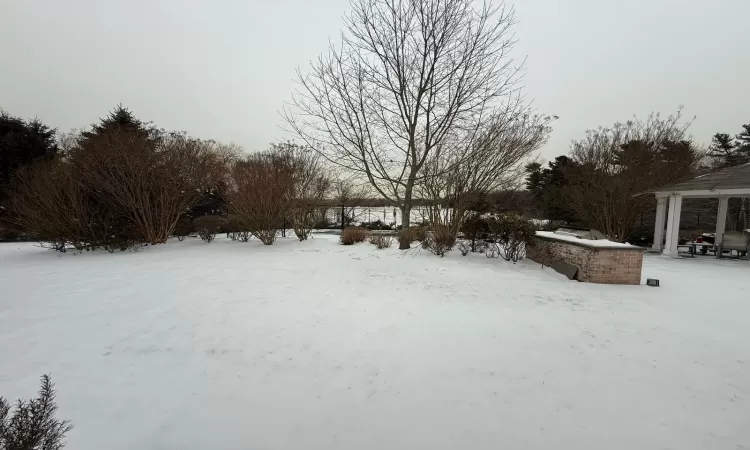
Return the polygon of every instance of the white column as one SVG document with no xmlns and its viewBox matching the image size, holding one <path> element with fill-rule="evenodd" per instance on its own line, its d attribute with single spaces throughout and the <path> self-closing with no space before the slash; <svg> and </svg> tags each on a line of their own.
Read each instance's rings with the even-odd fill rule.
<svg viewBox="0 0 750 450">
<path fill-rule="evenodd" d="M 723 235 L 725 232 L 729 197 L 720 197 L 719 201 L 716 226 L 715 243 L 718 246 L 723 240 Z"/>
<path fill-rule="evenodd" d="M 666 240 L 663 255 L 675 258 L 679 257 L 677 248 L 678 244 L 680 224 L 680 220 L 682 199 L 682 195 L 670 195 L 669 209 L 666 232 Z"/>
<path fill-rule="evenodd" d="M 656 219 L 654 237 L 654 241 L 652 246 L 652 250 L 660 252 L 663 248 L 664 232 L 664 222 L 665 220 L 668 197 L 657 197 Z"/>
</svg>

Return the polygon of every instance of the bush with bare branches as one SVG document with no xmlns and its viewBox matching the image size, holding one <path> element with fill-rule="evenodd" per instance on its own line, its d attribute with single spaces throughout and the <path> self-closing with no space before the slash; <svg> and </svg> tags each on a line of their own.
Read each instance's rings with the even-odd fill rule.
<svg viewBox="0 0 750 450">
<path fill-rule="evenodd" d="M 341 231 L 340 240 L 341 245 L 352 245 L 356 243 L 364 242 L 367 237 L 367 229 L 360 227 L 348 227 Z"/>
<path fill-rule="evenodd" d="M 69 246 L 79 251 L 102 249 L 110 251 L 127 249 L 139 244 L 141 240 L 136 229 L 126 216 L 114 210 L 91 189 L 74 165 L 60 160 L 42 162 L 17 173 L 14 192 L 10 203 L 13 221 L 33 239 L 41 241 L 55 250 L 64 252 Z"/>
<path fill-rule="evenodd" d="M 375 233 L 370 235 L 369 242 L 374 245 L 379 249 L 390 248 L 393 242 L 393 237 L 390 235 L 386 235 Z"/>
<path fill-rule="evenodd" d="M 271 151 L 283 156 L 288 168 L 291 178 L 290 206 L 288 216 L 295 234 L 300 241 L 307 240 L 318 219 L 317 211 L 331 187 L 331 180 L 325 172 L 320 154 L 305 147 L 292 144 L 275 145 Z"/>
<path fill-rule="evenodd" d="M 417 187 L 417 191 L 425 202 L 425 218 L 431 225 L 448 227 L 455 237 L 462 228 L 465 220 L 471 215 L 478 216 L 477 212 L 486 209 L 486 199 L 490 194 L 516 188 L 529 158 L 548 138 L 554 117 L 530 114 L 524 109 L 497 113 L 483 124 L 476 140 L 467 147 L 443 154 L 439 154 L 427 161 L 424 169 L 425 177 Z"/>
<path fill-rule="evenodd" d="M 230 213 L 238 217 L 241 224 L 253 235 L 266 245 L 272 245 L 275 241 L 279 228 L 286 217 L 290 214 L 293 197 L 293 175 L 287 156 L 281 153 L 273 151 L 248 155 L 245 159 L 235 162 L 231 170 Z"/>
<path fill-rule="evenodd" d="M 442 257 L 453 248 L 456 242 L 456 233 L 452 228 L 444 225 L 436 225 L 427 233 L 426 237 L 422 242 L 422 247 L 434 254 Z"/>
</svg>

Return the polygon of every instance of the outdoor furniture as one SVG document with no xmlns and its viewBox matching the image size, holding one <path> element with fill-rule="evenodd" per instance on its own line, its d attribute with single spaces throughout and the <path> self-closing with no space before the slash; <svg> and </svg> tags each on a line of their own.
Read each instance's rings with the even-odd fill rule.
<svg viewBox="0 0 750 450">
<path fill-rule="evenodd" d="M 678 255 L 682 256 L 686 253 L 691 258 L 695 256 L 695 250 L 693 246 L 689 243 L 687 244 L 681 244 L 677 245 L 677 247 Z"/>
<path fill-rule="evenodd" d="M 725 232 L 730 198 L 750 198 L 750 162 L 699 176 L 691 180 L 667 186 L 663 186 L 653 191 L 657 201 L 653 249 L 672 257 L 680 257 L 678 248 L 680 232 L 680 221 L 683 199 L 690 198 L 718 198 L 716 226 L 715 244 L 720 246 L 722 236 Z M 747 247 L 742 246 L 741 252 L 747 252 Z M 743 224 L 743 228 L 747 228 L 747 224 Z"/>
<path fill-rule="evenodd" d="M 750 254 L 750 234 L 741 231 L 739 232 L 725 232 L 716 252 L 717 258 L 721 258 L 724 250 L 729 250 L 731 256 L 731 251 L 737 251 L 738 255 L 738 258 L 743 256 L 747 259 Z"/>
<path fill-rule="evenodd" d="M 716 251 L 713 243 L 705 242 L 690 242 L 689 244 L 691 245 L 693 250 L 693 254 L 697 254 L 706 255 L 710 251 Z"/>
</svg>

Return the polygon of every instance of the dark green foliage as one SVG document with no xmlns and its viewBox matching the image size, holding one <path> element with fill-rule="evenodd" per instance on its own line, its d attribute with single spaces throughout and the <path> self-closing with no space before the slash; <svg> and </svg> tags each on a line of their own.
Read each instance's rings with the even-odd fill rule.
<svg viewBox="0 0 750 450">
<path fill-rule="evenodd" d="M 750 162 L 750 124 L 741 126 L 744 130 L 733 138 L 729 134 L 723 133 L 718 133 L 713 136 L 712 144 L 709 148 L 708 156 L 713 158 L 718 168 L 730 167 Z"/>
<path fill-rule="evenodd" d="M 11 116 L 4 111 L 0 111 L 0 189 L 3 189 L 9 185 L 13 174 L 18 168 L 31 164 L 35 160 L 54 157 L 58 150 L 55 140 L 56 130 L 49 128 L 36 119 L 29 121 L 25 121 L 19 118 Z"/>
<path fill-rule="evenodd" d="M 391 225 L 384 223 L 382 220 L 378 219 L 378 220 L 371 222 L 362 222 L 361 226 L 368 229 L 369 230 L 392 230 L 392 229 Z"/>
<path fill-rule="evenodd" d="M 219 216 L 203 216 L 193 219 L 193 228 L 202 240 L 208 243 L 212 242 L 215 238 L 217 234 L 221 232 L 225 222 L 223 218 Z"/>
<path fill-rule="evenodd" d="M 54 387 L 48 375 L 43 375 L 41 379 L 41 387 L 37 398 L 29 400 L 18 400 L 14 409 L 5 398 L 0 397 L 0 450 L 59 450 L 65 446 L 64 436 L 72 429 L 72 425 L 67 421 L 56 420 L 55 414 L 57 410 Z"/>
<path fill-rule="evenodd" d="M 56 130 L 48 127 L 36 119 L 27 121 L 10 115 L 0 109 L 0 241 L 19 237 L 16 229 L 7 222 L 7 201 L 9 196 L 14 175 L 21 168 L 30 166 L 34 161 L 53 158 L 58 152 L 58 147 L 56 143 Z"/>
<path fill-rule="evenodd" d="M 183 241 L 185 237 L 191 233 L 192 229 L 192 221 L 187 215 L 183 215 L 178 221 L 173 234 L 177 237 L 179 241 Z"/>
<path fill-rule="evenodd" d="M 472 212 L 463 222 L 460 231 L 464 238 L 470 240 L 471 242 L 470 246 L 471 252 L 476 252 L 478 248 L 476 243 L 480 243 L 488 238 L 489 232 L 489 223 L 487 218 L 476 212 Z"/>
<path fill-rule="evenodd" d="M 536 227 L 528 220 L 521 216 L 508 214 L 491 217 L 488 221 L 490 232 L 490 239 L 491 243 L 486 251 L 486 255 L 489 257 L 499 256 L 508 261 L 516 262 L 524 257 L 526 248 L 530 246 L 534 245 L 534 238 L 536 234 Z"/>
<path fill-rule="evenodd" d="M 81 145 L 86 145 L 88 140 L 102 136 L 110 135 L 114 132 L 122 133 L 126 132 L 135 134 L 144 139 L 157 140 L 161 132 L 150 123 L 143 122 L 136 117 L 133 112 L 119 104 L 105 117 L 101 119 L 98 123 L 93 124 L 91 130 L 82 132 L 81 135 Z"/>
<path fill-rule="evenodd" d="M 546 168 L 537 162 L 526 165 L 526 189 L 532 193 L 535 202 L 543 217 L 551 220 L 576 221 L 576 217 L 568 211 L 560 207 L 561 201 L 561 192 L 570 182 L 568 174 L 571 169 L 577 166 L 568 156 L 562 155 L 549 162 Z"/>
</svg>

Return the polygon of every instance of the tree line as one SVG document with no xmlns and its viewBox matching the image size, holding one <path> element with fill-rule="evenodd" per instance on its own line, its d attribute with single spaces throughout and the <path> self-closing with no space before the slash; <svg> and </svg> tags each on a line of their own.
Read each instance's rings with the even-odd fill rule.
<svg viewBox="0 0 750 450">
<path fill-rule="evenodd" d="M 401 209 L 402 230 L 411 227 L 411 210 L 419 205 L 433 231 L 453 242 L 465 225 L 488 213 L 524 210 L 534 204 L 543 217 L 596 227 L 612 240 L 626 241 L 633 235 L 635 219 L 651 206 L 650 190 L 713 169 L 687 132 L 690 124 L 679 113 L 666 117 L 656 114 L 592 130 L 571 145 L 570 152 L 545 165 L 529 161 L 547 140 L 557 117 L 538 112 L 522 93 L 523 62 L 513 58 L 515 13 L 504 4 L 466 0 L 353 0 L 341 38 L 297 77 L 298 86 L 282 113 L 288 128 L 303 144 L 279 144 L 264 152 L 243 154 L 239 148 L 158 129 L 121 107 L 85 132 L 61 136 L 37 121 L 25 121 L 3 114 L 0 180 L 4 222 L 61 246 L 88 248 L 127 248 L 138 242 L 160 243 L 176 232 L 184 234 L 186 220 L 209 215 L 232 217 L 221 226 L 252 234 L 267 244 L 273 243 L 277 228 L 290 225 L 302 240 L 321 217 L 317 205 L 340 207 L 342 227 L 356 203 L 378 196 L 383 203 Z M 735 138 L 717 134 L 710 155 L 717 167 L 747 162 L 747 128 Z"/>
<path fill-rule="evenodd" d="M 315 153 L 294 145 L 274 145 L 267 151 L 244 155 L 238 147 L 190 137 L 183 133 L 165 131 L 139 120 L 128 110 L 120 106 L 88 130 L 68 135 L 56 142 L 55 132 L 35 121 L 24 122 L 4 114 L 2 119 L 22 131 L 3 134 L 3 168 L 7 176 L 3 180 L 3 224 L 8 229 L 25 233 L 31 238 L 48 243 L 52 248 L 62 251 L 70 247 L 80 250 L 123 250 L 143 244 L 160 244 L 181 231 L 180 226 L 184 221 L 203 216 L 231 216 L 235 224 L 268 245 L 273 243 L 282 220 L 287 220 L 300 240 L 307 239 L 314 224 L 314 212 L 328 191 L 332 182 Z M 46 140 L 37 139 L 32 132 L 43 132 Z"/>
<path fill-rule="evenodd" d="M 743 126 L 744 131 L 732 138 L 727 134 L 717 133 L 708 149 L 699 148 L 687 133 L 690 123 L 682 121 L 680 111 L 666 118 L 653 113 L 644 120 L 635 119 L 609 127 L 588 131 L 583 139 L 573 141 L 569 154 L 558 156 L 545 167 L 537 161 L 526 165 L 526 189 L 532 193 L 540 215 L 548 219 L 597 228 L 613 240 L 628 241 L 637 230 L 637 218 L 653 210 L 655 202 L 650 192 L 659 187 L 677 183 L 705 173 L 750 162 L 750 125 Z"/>
</svg>

